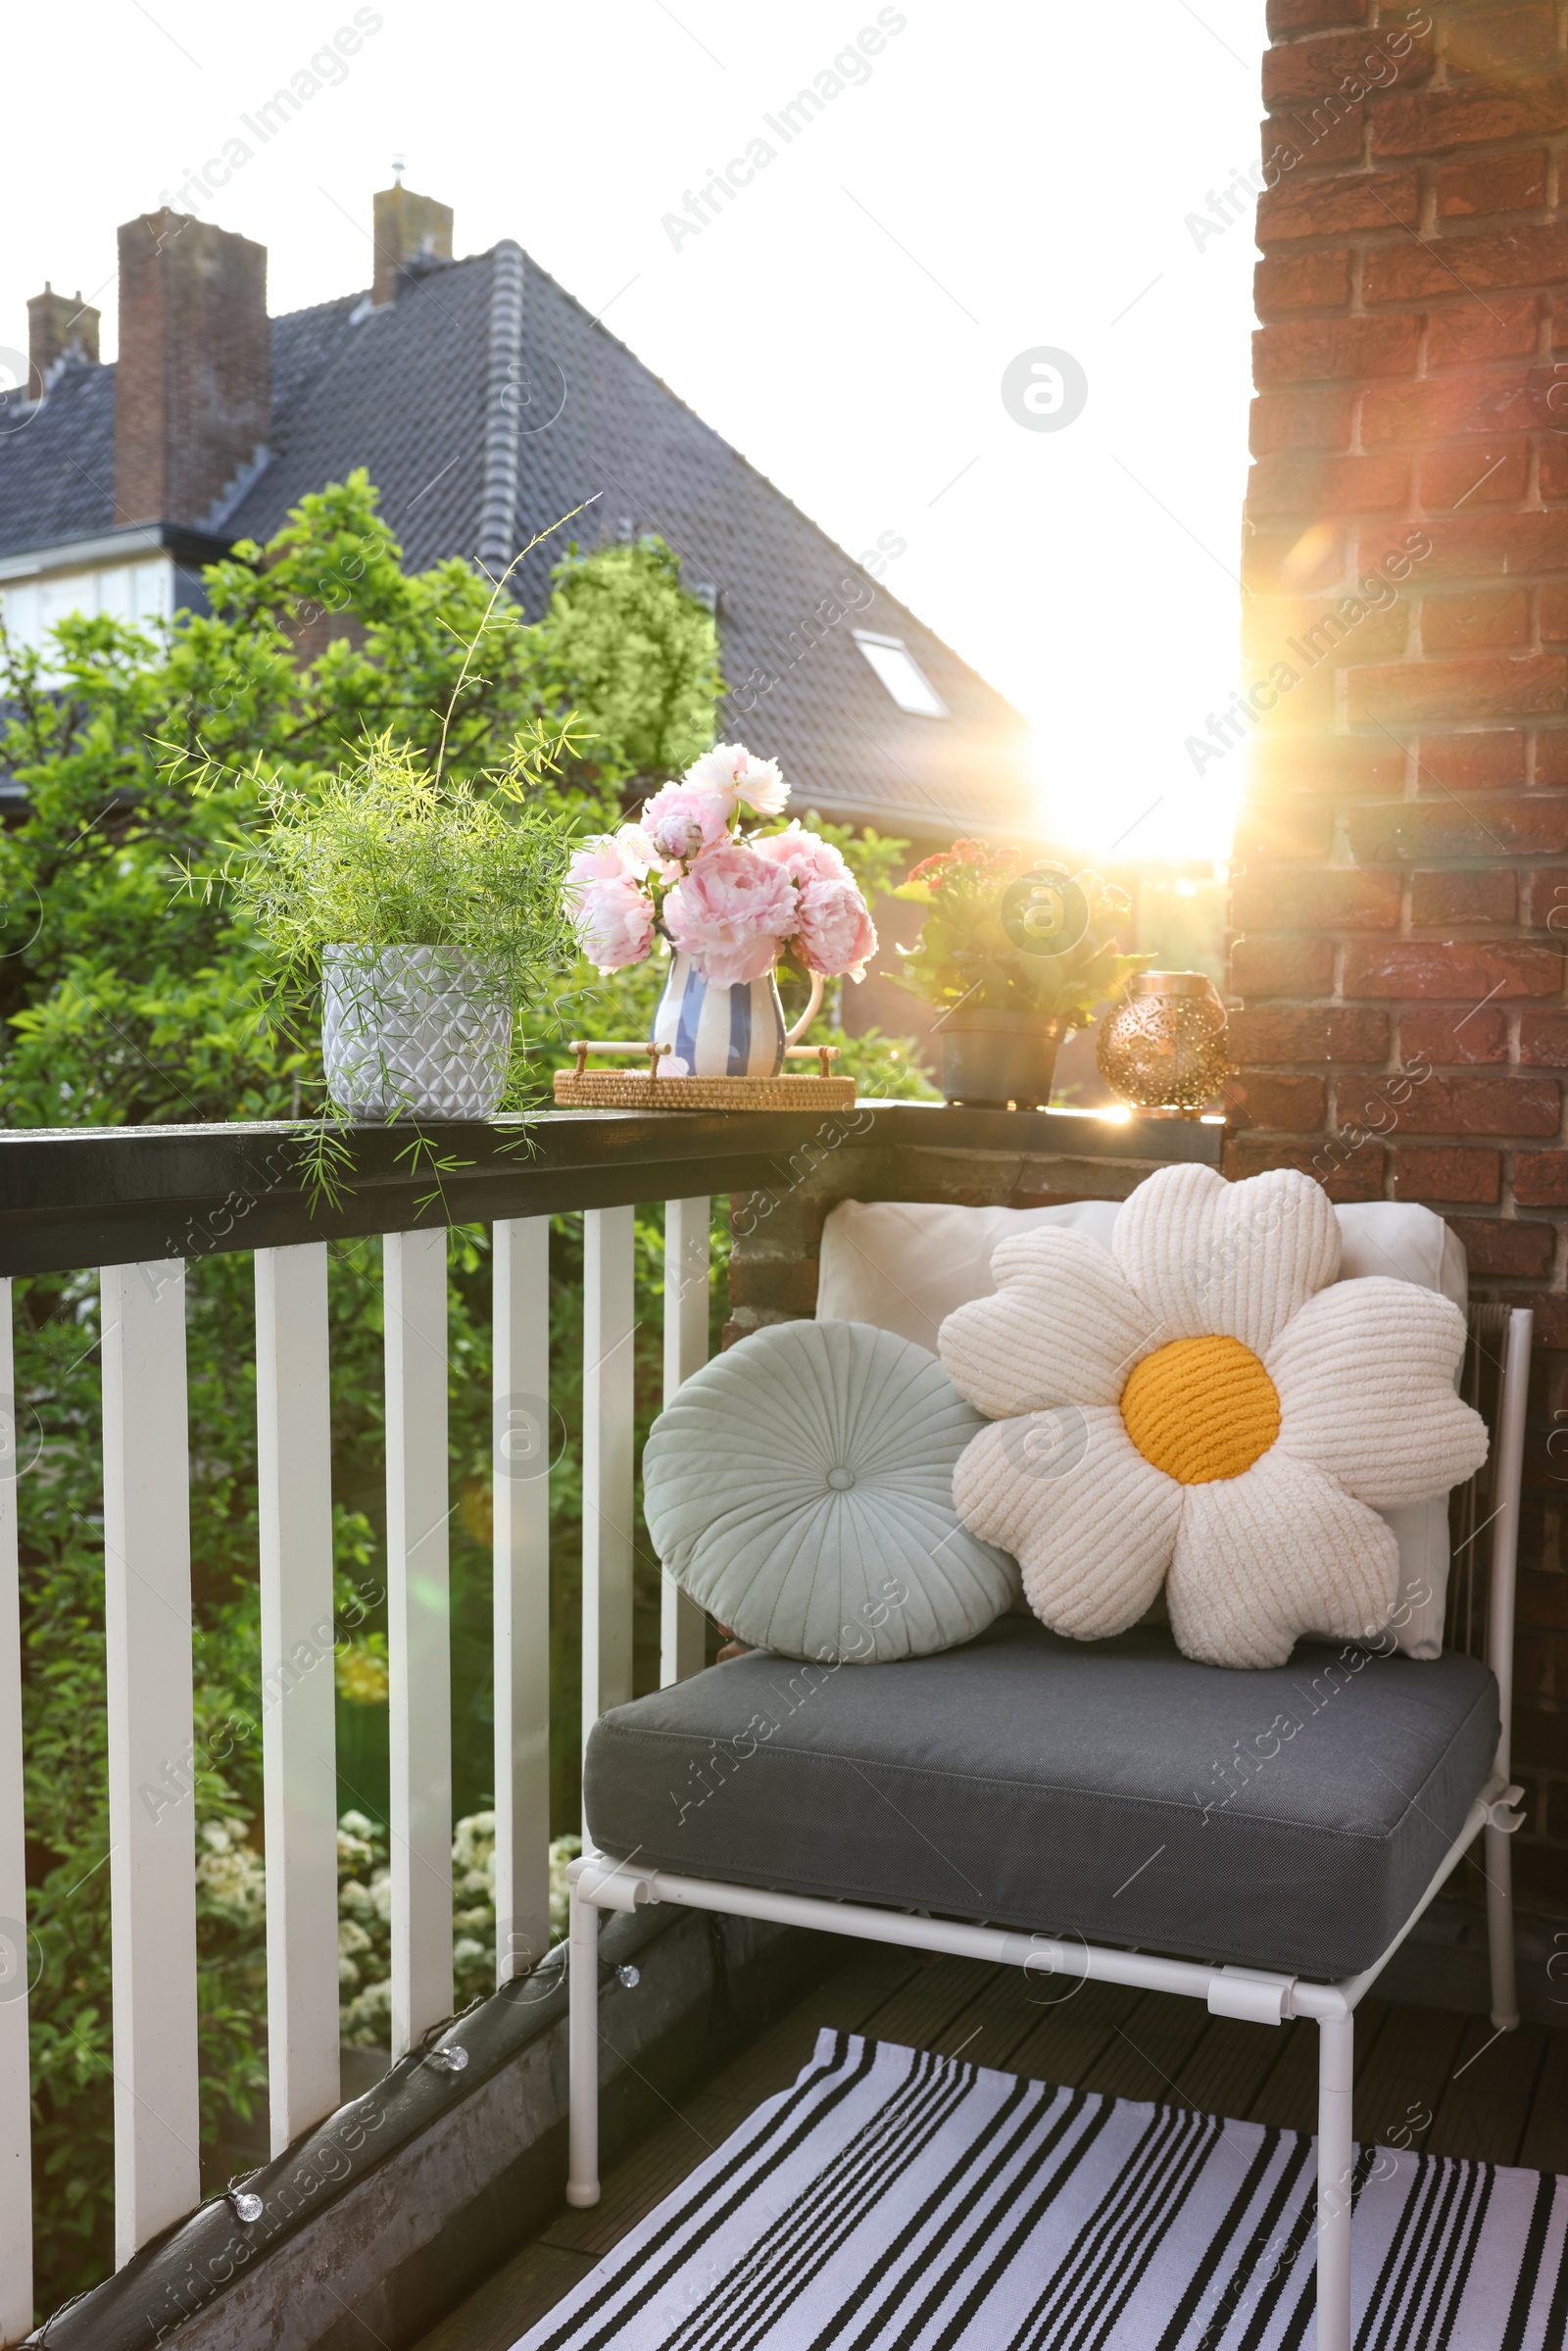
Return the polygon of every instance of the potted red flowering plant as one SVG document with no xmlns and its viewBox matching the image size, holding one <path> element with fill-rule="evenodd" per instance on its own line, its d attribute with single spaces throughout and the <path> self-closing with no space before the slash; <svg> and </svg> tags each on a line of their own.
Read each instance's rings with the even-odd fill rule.
<svg viewBox="0 0 1568 2351">
<path fill-rule="evenodd" d="M 1058 1046 L 1074 1029 L 1089 1026 L 1097 1007 L 1149 958 L 1115 953 L 1115 933 L 1132 912 L 1129 897 L 1088 868 L 1075 874 L 1052 859 L 973 840 L 962 840 L 916 865 L 895 895 L 928 910 L 916 944 L 897 950 L 905 961 L 899 984 L 937 1009 L 944 1093 L 949 1102 L 1025 1107 L 1049 1102 Z"/>
</svg>

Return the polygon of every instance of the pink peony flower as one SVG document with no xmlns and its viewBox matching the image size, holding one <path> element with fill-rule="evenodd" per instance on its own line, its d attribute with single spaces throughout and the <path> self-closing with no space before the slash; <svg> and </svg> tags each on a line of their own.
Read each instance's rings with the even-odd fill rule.
<svg viewBox="0 0 1568 2351">
<path fill-rule="evenodd" d="M 663 902 L 663 918 L 676 949 L 689 955 L 702 976 L 713 986 L 747 983 L 768 972 L 776 959 L 780 942 L 797 927 L 796 891 L 786 871 L 740 843 L 715 848 L 703 856 Z"/>
<path fill-rule="evenodd" d="M 661 856 L 639 825 L 627 821 L 617 828 L 612 840 L 628 872 L 640 882 L 655 865 L 662 863 Z"/>
<path fill-rule="evenodd" d="M 721 793 L 687 784 L 666 785 L 644 805 L 640 829 L 658 857 L 688 862 L 724 840 L 734 800 Z"/>
<path fill-rule="evenodd" d="M 718 745 L 692 763 L 683 780 L 688 786 L 723 797 L 728 808 L 740 801 L 761 816 L 781 814 L 790 795 L 790 787 L 785 783 L 775 760 L 758 760 L 741 745 Z"/>
<path fill-rule="evenodd" d="M 808 880 L 800 892 L 796 948 L 808 968 L 830 978 L 847 973 L 858 982 L 863 979 L 865 963 L 877 949 L 877 936 L 864 899 L 853 880 L 827 878 Z"/>
<path fill-rule="evenodd" d="M 754 841 L 750 844 L 758 854 L 785 867 L 797 884 L 803 886 L 811 880 L 835 880 L 853 883 L 853 875 L 841 853 L 829 843 L 814 834 L 803 831 L 797 818 L 783 833 Z"/>
<path fill-rule="evenodd" d="M 616 836 L 603 835 L 594 837 L 575 850 L 570 857 L 565 885 L 568 891 L 574 893 L 594 882 L 623 880 L 626 876 L 626 862 Z"/>
<path fill-rule="evenodd" d="M 655 936 L 652 905 L 634 881 L 623 878 L 590 880 L 580 887 L 571 913 L 583 954 L 604 973 L 646 959 Z"/>
</svg>

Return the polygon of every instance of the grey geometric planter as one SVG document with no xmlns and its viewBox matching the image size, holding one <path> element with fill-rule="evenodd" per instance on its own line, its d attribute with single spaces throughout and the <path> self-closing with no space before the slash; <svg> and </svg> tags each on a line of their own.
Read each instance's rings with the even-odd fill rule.
<svg viewBox="0 0 1568 2351">
<path fill-rule="evenodd" d="M 486 1118 L 494 1111 L 504 1090 L 510 1058 L 512 1020 L 510 996 L 493 965 L 457 950 L 428 946 L 338 947 L 323 950 L 322 1048 L 328 1090 L 335 1104 L 355 1120 L 381 1123 L 397 1117 L 455 1120 Z"/>
</svg>

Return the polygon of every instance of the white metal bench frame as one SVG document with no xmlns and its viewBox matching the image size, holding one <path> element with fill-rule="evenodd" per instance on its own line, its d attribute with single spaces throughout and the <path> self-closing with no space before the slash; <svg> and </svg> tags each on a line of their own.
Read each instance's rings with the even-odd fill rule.
<svg viewBox="0 0 1568 2351">
<path fill-rule="evenodd" d="M 1500 2032 L 1519 2025 L 1514 1959 L 1509 1833 L 1519 1826 L 1519 1788 L 1510 1784 L 1510 1719 L 1519 1508 L 1533 1313 L 1517 1307 L 1509 1313 L 1494 1446 L 1495 1480 L 1486 1658 L 1498 1684 L 1502 1730 L 1492 1773 L 1413 1912 L 1385 1951 L 1360 1974 L 1327 1984 L 1236 1966 L 1216 1966 L 668 1873 L 588 1851 L 570 1866 L 568 2204 L 584 2208 L 598 2202 L 598 2098 L 602 2046 L 598 2026 L 600 1914 L 662 1902 L 1022 1968 L 1039 1974 L 1117 1984 L 1202 1999 L 1214 2015 L 1278 2026 L 1288 2018 L 1314 2018 L 1319 2029 L 1316 2351 L 1351 2351 L 1352 2099 L 1355 2009 L 1478 1837 L 1485 1841 L 1493 2023 Z"/>
</svg>

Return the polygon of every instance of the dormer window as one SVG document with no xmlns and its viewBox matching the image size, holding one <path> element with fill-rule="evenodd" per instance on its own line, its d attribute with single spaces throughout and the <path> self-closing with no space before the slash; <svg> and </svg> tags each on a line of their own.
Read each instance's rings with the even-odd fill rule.
<svg viewBox="0 0 1568 2351">
<path fill-rule="evenodd" d="M 948 710 L 901 638 L 856 629 L 854 636 L 858 648 L 898 707 L 908 713 L 938 718 L 949 715 Z"/>
</svg>

